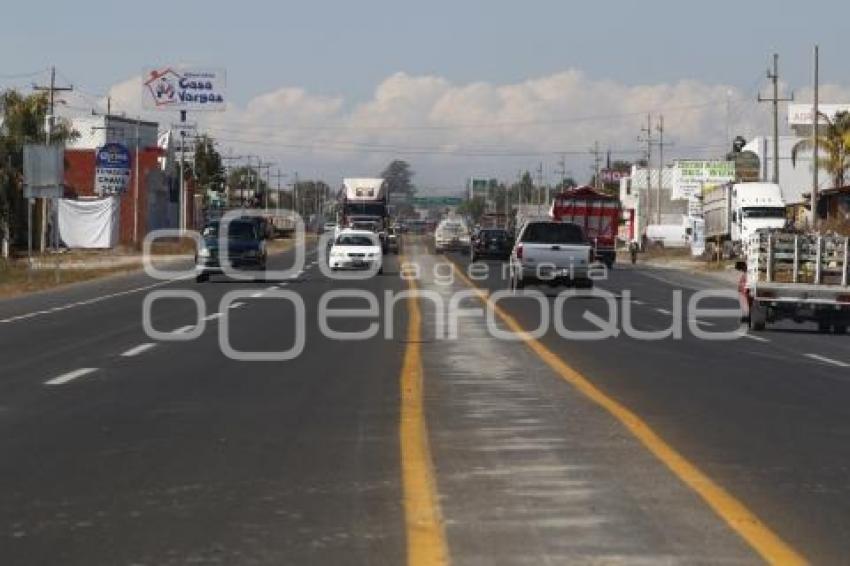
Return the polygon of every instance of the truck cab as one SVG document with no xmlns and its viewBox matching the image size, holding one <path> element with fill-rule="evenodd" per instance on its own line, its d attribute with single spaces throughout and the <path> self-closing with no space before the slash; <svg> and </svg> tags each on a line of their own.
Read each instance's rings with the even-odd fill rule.
<svg viewBox="0 0 850 566">
<path fill-rule="evenodd" d="M 732 241 L 748 242 L 758 229 L 782 229 L 786 223 L 785 204 L 779 185 L 771 183 L 740 183 L 732 186 Z"/>
</svg>

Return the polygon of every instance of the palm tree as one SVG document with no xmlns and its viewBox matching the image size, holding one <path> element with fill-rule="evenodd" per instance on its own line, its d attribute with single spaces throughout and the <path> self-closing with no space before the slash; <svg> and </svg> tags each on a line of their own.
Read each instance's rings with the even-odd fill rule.
<svg viewBox="0 0 850 566">
<path fill-rule="evenodd" d="M 818 113 L 826 122 L 826 127 L 819 126 L 818 145 L 823 152 L 819 158 L 816 166 L 825 171 L 831 176 L 834 187 L 843 187 L 845 183 L 845 176 L 850 170 L 850 112 L 838 112 L 832 120 L 823 113 Z M 791 153 L 792 162 L 795 166 L 799 152 L 813 150 L 815 140 L 814 135 L 810 138 L 802 140 L 795 144 Z"/>
</svg>

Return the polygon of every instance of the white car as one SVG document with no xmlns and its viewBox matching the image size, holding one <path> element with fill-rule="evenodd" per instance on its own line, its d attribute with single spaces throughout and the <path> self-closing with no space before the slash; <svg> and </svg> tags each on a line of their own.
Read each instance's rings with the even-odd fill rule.
<svg viewBox="0 0 850 566">
<path fill-rule="evenodd" d="M 434 249 L 437 254 L 447 251 L 461 251 L 468 253 L 470 248 L 471 242 L 469 230 L 464 223 L 458 220 L 447 219 L 442 221 L 435 230 L 434 241 Z"/>
<path fill-rule="evenodd" d="M 329 251 L 329 263 L 331 270 L 346 269 L 377 269 L 378 275 L 383 273 L 382 263 L 383 259 L 382 246 L 379 236 L 373 232 L 362 230 L 345 229 L 338 233 Z"/>
</svg>

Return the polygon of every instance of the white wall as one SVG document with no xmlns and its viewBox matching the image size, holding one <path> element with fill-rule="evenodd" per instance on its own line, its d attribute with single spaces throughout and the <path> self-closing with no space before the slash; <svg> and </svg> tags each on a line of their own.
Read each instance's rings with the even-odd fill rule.
<svg viewBox="0 0 850 566">
<path fill-rule="evenodd" d="M 812 152 L 801 152 L 798 156 L 796 163 L 792 163 L 791 156 L 792 147 L 803 138 L 792 136 L 779 136 L 779 174 L 780 186 L 786 204 L 798 204 L 804 201 L 802 194 L 811 192 L 812 184 Z M 772 182 L 773 178 L 773 138 L 768 136 L 755 137 L 743 149 L 752 151 L 758 155 L 761 161 L 761 181 Z M 821 189 L 829 188 L 832 184 L 828 174 L 821 169 L 819 176 L 819 185 Z"/>
</svg>

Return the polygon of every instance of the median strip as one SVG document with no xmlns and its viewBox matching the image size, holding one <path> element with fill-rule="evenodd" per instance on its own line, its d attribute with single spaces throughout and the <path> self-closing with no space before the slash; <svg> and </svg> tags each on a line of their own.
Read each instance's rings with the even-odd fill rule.
<svg viewBox="0 0 850 566">
<path fill-rule="evenodd" d="M 564 380 L 614 417 L 678 478 L 700 496 L 713 511 L 721 518 L 763 558 L 771 564 L 805 564 L 806 560 L 794 549 L 776 534 L 740 501 L 704 473 L 669 444 L 635 413 L 597 387 L 585 376 L 564 361 L 541 342 L 533 337 L 507 312 L 487 297 L 486 292 L 473 283 L 463 272 L 455 262 L 451 261 L 454 272 L 467 286 L 475 290 L 480 300 L 492 309 L 509 329 L 521 338 L 529 348 Z"/>
</svg>

